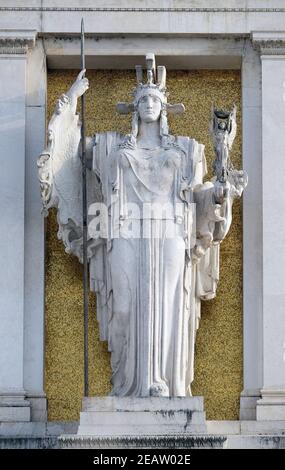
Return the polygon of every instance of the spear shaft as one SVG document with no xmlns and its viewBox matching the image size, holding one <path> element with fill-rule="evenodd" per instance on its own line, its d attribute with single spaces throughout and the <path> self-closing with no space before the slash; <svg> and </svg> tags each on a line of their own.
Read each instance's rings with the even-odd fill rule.
<svg viewBox="0 0 285 470">
<path fill-rule="evenodd" d="M 89 280 L 88 271 L 87 244 L 87 186 L 86 163 L 86 148 L 85 125 L 85 96 L 84 93 L 81 97 L 81 134 L 82 164 L 82 203 L 83 225 L 83 295 L 84 317 L 84 395 L 85 397 L 89 395 L 88 357 L 88 278 Z M 85 58 L 84 47 L 85 43 L 84 30 L 84 22 L 82 17 L 81 26 L 81 70 L 85 69 Z"/>
</svg>

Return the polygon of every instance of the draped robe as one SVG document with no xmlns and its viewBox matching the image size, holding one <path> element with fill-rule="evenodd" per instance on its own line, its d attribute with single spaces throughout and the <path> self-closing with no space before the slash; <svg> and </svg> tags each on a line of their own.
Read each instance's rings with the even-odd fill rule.
<svg viewBox="0 0 285 470">
<path fill-rule="evenodd" d="M 113 395 L 124 396 L 190 396 L 194 370 L 194 351 L 195 339 L 200 317 L 200 299 L 212 298 L 215 294 L 218 277 L 219 245 L 212 245 L 197 265 L 192 263 L 191 254 L 196 239 L 195 208 L 193 201 L 193 188 L 201 183 L 206 170 L 204 146 L 187 137 L 171 137 L 167 145 L 152 149 L 139 148 L 129 139 L 115 132 L 96 134 L 93 155 L 93 169 L 100 181 L 103 201 L 108 209 L 108 234 L 100 237 L 90 260 L 91 287 L 97 294 L 97 317 L 99 322 L 101 340 L 107 340 L 111 355 Z M 162 204 L 165 210 L 154 210 Z"/>
</svg>

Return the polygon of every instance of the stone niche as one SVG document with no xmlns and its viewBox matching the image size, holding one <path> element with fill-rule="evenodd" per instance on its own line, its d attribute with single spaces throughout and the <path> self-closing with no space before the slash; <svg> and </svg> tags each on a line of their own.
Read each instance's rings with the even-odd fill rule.
<svg viewBox="0 0 285 470">
<path fill-rule="evenodd" d="M 237 200 L 234 205 L 233 223 L 229 235 L 221 245 L 221 267 L 217 298 L 202 305 L 202 318 L 197 338 L 196 349 L 195 379 L 193 389 L 195 395 L 204 396 L 206 416 L 209 420 L 238 419 L 240 393 L 242 389 L 242 255 L 241 204 Z M 45 377 L 49 420 L 78 420 L 83 392 L 83 328 L 81 267 L 76 259 L 66 254 L 61 243 L 56 237 L 55 213 L 51 211 L 47 225 L 46 290 L 46 352 Z M 237 106 L 238 130 L 231 156 L 236 167 L 241 168 L 241 89 L 240 72 L 236 70 L 202 70 L 198 71 L 168 71 L 168 91 L 173 102 L 184 102 L 187 112 L 180 117 L 170 118 L 171 131 L 175 134 L 191 136 L 206 144 L 206 153 L 209 174 L 211 177 L 211 163 L 214 157 L 208 129 L 212 101 L 218 106 L 231 107 L 235 102 Z M 123 132 L 129 132 L 130 118 L 113 113 L 116 102 L 130 99 L 128 93 L 135 84 L 134 71 L 99 71 L 89 70 L 90 89 L 86 95 L 87 135 L 114 129 Z M 95 315 L 95 302 L 91 295 L 90 302 L 90 396 L 106 396 L 110 389 L 109 381 L 110 375 L 109 356 L 106 345 L 100 342 Z M 77 70 L 62 71 L 48 71 L 48 118 L 50 118 L 57 98 L 70 86 L 77 74 Z"/>
</svg>

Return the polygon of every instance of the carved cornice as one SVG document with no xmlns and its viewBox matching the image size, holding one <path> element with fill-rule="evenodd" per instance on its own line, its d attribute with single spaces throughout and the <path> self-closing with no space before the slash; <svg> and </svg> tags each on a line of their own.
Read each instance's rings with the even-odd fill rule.
<svg viewBox="0 0 285 470">
<path fill-rule="evenodd" d="M 16 55 L 21 54 L 26 54 L 29 49 L 34 47 L 37 33 L 35 30 L 0 30 L 0 54 L 12 54 Z"/>
<path fill-rule="evenodd" d="M 285 55 L 285 31 L 269 32 L 252 32 L 251 35 L 252 42 L 254 49 L 258 50 L 261 55 Z"/>
<path fill-rule="evenodd" d="M 202 435 L 196 436 L 192 435 L 175 435 L 171 434 L 163 436 L 159 435 L 123 436 L 93 436 L 71 435 L 63 435 L 58 438 L 59 448 L 108 448 L 122 446 L 129 448 L 133 446 L 137 448 L 145 447 L 150 448 L 184 448 L 203 447 L 207 448 L 212 447 L 220 447 L 222 448 L 226 441 L 226 435 Z"/>
<path fill-rule="evenodd" d="M 235 8 L 227 7 L 183 7 L 140 7 L 75 7 L 11 7 L 0 7 L 0 11 L 25 12 L 29 11 L 34 12 L 120 12 L 162 12 L 201 13 L 285 13 L 285 8 L 283 7 L 276 8 L 264 7 L 257 8 L 251 7 L 239 7 Z"/>
</svg>

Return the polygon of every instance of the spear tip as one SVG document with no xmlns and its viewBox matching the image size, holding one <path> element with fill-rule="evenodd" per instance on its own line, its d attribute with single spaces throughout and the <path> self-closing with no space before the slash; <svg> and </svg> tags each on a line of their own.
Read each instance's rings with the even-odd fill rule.
<svg viewBox="0 0 285 470">
<path fill-rule="evenodd" d="M 81 70 L 85 69 L 85 60 L 84 45 L 85 41 L 84 26 L 84 20 L 82 17 L 81 24 Z"/>
</svg>

